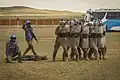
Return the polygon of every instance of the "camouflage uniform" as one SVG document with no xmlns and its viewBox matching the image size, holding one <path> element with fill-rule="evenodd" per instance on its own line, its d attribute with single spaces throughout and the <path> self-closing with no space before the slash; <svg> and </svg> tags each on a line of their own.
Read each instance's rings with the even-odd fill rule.
<svg viewBox="0 0 120 80">
<path fill-rule="evenodd" d="M 28 24 L 23 25 L 23 27 L 22 27 L 25 31 L 25 36 L 28 46 L 28 48 L 24 51 L 23 56 L 25 56 L 29 50 L 32 50 L 33 54 L 36 55 L 37 55 L 34 48 L 33 43 L 33 37 L 38 43 L 38 41 L 36 37 L 33 32 L 33 28 L 31 27 L 30 23 Z"/>
<path fill-rule="evenodd" d="M 21 53 L 18 45 L 16 41 L 13 41 L 11 40 L 7 42 L 6 47 L 6 52 L 5 52 L 7 57 L 7 59 L 6 57 L 7 62 L 12 62 L 13 58 L 18 55 L 18 62 L 21 62 Z"/>
<path fill-rule="evenodd" d="M 103 24 L 99 22 L 98 25 L 97 30 L 97 34 L 98 38 L 97 42 L 99 54 L 99 59 L 101 59 L 101 55 L 103 55 L 103 59 L 105 59 L 105 49 L 104 51 L 105 47 L 105 35 L 106 29 L 103 25 Z"/>
<path fill-rule="evenodd" d="M 79 56 L 77 48 L 79 45 L 80 38 L 81 30 L 81 25 L 79 25 L 79 22 L 75 20 L 76 21 L 71 21 L 70 32 L 70 42 L 71 52 L 71 54 L 72 52 L 71 57 L 75 54 L 76 55 L 76 59 L 77 61 Z"/>
<path fill-rule="evenodd" d="M 59 35 L 58 37 L 60 26 L 58 26 L 55 31 L 56 36 L 57 35 L 54 46 L 53 57 L 53 61 L 55 61 L 55 58 L 58 50 L 60 46 L 60 43 L 58 41 L 59 37 L 58 39 Z"/>
<path fill-rule="evenodd" d="M 81 34 L 80 37 L 79 46 L 77 48 L 79 54 L 79 58 L 81 61 Z M 82 26 L 84 26 L 84 19 L 80 19 L 82 20 L 79 20 L 79 26 L 81 26 L 81 33 L 82 31 Z M 71 51 L 70 59 L 71 58 L 73 60 L 74 60 L 74 56 L 75 54 Z M 68 49 L 69 51 L 69 48 Z"/>
<path fill-rule="evenodd" d="M 88 56 L 89 46 L 89 31 L 90 33 L 89 28 L 91 25 L 89 22 L 85 22 L 84 26 L 82 27 L 81 40 L 81 46 L 84 53 L 85 54 L 83 54 L 85 59 L 88 60 L 89 60 Z"/>
<path fill-rule="evenodd" d="M 98 52 L 97 39 L 98 41 L 97 32 L 97 25 L 96 21 L 92 23 L 94 24 L 91 26 L 90 27 L 90 48 L 93 53 L 94 53 L 96 61 L 97 59 L 98 61 Z"/>
<path fill-rule="evenodd" d="M 87 22 L 88 20 L 89 22 L 92 21 L 93 16 L 92 18 L 92 12 L 88 10 L 86 13 L 85 18 L 84 16 L 84 20 Z"/>
<path fill-rule="evenodd" d="M 63 60 L 67 61 L 68 59 L 68 54 L 67 47 L 69 46 L 69 42 L 68 38 L 70 30 L 69 26 L 70 27 L 71 26 L 64 24 L 66 23 L 62 23 L 65 25 L 61 25 L 57 27 L 55 33 L 57 36 L 54 47 L 53 57 L 53 61 L 55 61 L 55 58 L 58 50 L 61 45 L 64 51 L 63 56 Z"/>
</svg>

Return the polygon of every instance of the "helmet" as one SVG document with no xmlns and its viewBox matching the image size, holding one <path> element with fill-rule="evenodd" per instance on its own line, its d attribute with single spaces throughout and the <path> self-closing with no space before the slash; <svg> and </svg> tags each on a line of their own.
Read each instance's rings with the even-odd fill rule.
<svg viewBox="0 0 120 80">
<path fill-rule="evenodd" d="M 76 18 L 74 19 L 75 23 L 79 23 L 79 20 Z"/>
<path fill-rule="evenodd" d="M 59 23 L 61 26 L 61 24 L 65 24 L 67 22 L 65 20 L 61 19 Z"/>
<path fill-rule="evenodd" d="M 12 34 L 10 37 L 10 39 L 16 39 L 16 35 Z"/>
<path fill-rule="evenodd" d="M 71 20 L 70 23 L 71 26 L 74 26 L 75 25 L 75 21 L 73 20 Z"/>
<path fill-rule="evenodd" d="M 98 22 L 95 18 L 95 21 L 94 19 L 92 23 L 95 27 L 98 23 Z"/>
<path fill-rule="evenodd" d="M 26 23 L 27 24 L 31 24 L 31 21 L 27 20 Z"/>
<path fill-rule="evenodd" d="M 92 14 L 92 10 L 90 9 L 89 8 L 86 12 L 86 14 Z"/>
</svg>

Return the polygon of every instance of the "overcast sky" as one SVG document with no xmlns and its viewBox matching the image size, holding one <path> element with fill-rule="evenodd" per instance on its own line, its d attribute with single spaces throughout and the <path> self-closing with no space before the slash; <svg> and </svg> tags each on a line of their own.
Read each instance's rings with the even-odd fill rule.
<svg viewBox="0 0 120 80">
<path fill-rule="evenodd" d="M 78 12 L 85 12 L 87 9 L 92 8 L 90 9 L 99 8 L 120 8 L 120 0 L 1 0 L 0 5 L 1 7 L 10 6 L 25 6 L 41 9 L 45 9 L 60 10 L 68 10 Z"/>
</svg>

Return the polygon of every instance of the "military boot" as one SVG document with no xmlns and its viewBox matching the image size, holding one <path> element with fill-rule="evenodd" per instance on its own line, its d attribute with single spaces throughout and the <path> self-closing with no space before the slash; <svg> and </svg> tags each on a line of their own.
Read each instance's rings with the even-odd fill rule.
<svg viewBox="0 0 120 80">
<path fill-rule="evenodd" d="M 54 57 L 52 61 L 55 62 L 55 58 Z"/>
<path fill-rule="evenodd" d="M 18 63 L 22 63 L 21 58 L 19 58 L 18 61 Z"/>
<path fill-rule="evenodd" d="M 95 60 L 99 60 L 98 56 L 95 56 Z"/>
<path fill-rule="evenodd" d="M 105 56 L 103 56 L 103 60 L 106 60 Z"/>
<path fill-rule="evenodd" d="M 63 60 L 67 62 L 68 61 L 68 57 L 64 57 L 66 58 Z"/>
<path fill-rule="evenodd" d="M 85 56 L 84 56 L 86 61 L 89 61 L 89 58 L 87 53 L 86 52 Z"/>
<path fill-rule="evenodd" d="M 76 55 L 76 61 L 79 61 L 79 57 L 80 56 Z"/>
</svg>

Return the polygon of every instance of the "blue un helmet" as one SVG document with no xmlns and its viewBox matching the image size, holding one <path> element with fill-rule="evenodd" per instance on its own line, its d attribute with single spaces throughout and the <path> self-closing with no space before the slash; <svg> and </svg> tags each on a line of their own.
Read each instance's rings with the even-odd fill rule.
<svg viewBox="0 0 120 80">
<path fill-rule="evenodd" d="M 16 35 L 12 34 L 11 36 L 10 34 L 10 39 L 16 39 Z"/>
<path fill-rule="evenodd" d="M 26 23 L 26 25 L 31 24 L 31 21 L 27 20 Z"/>
</svg>

